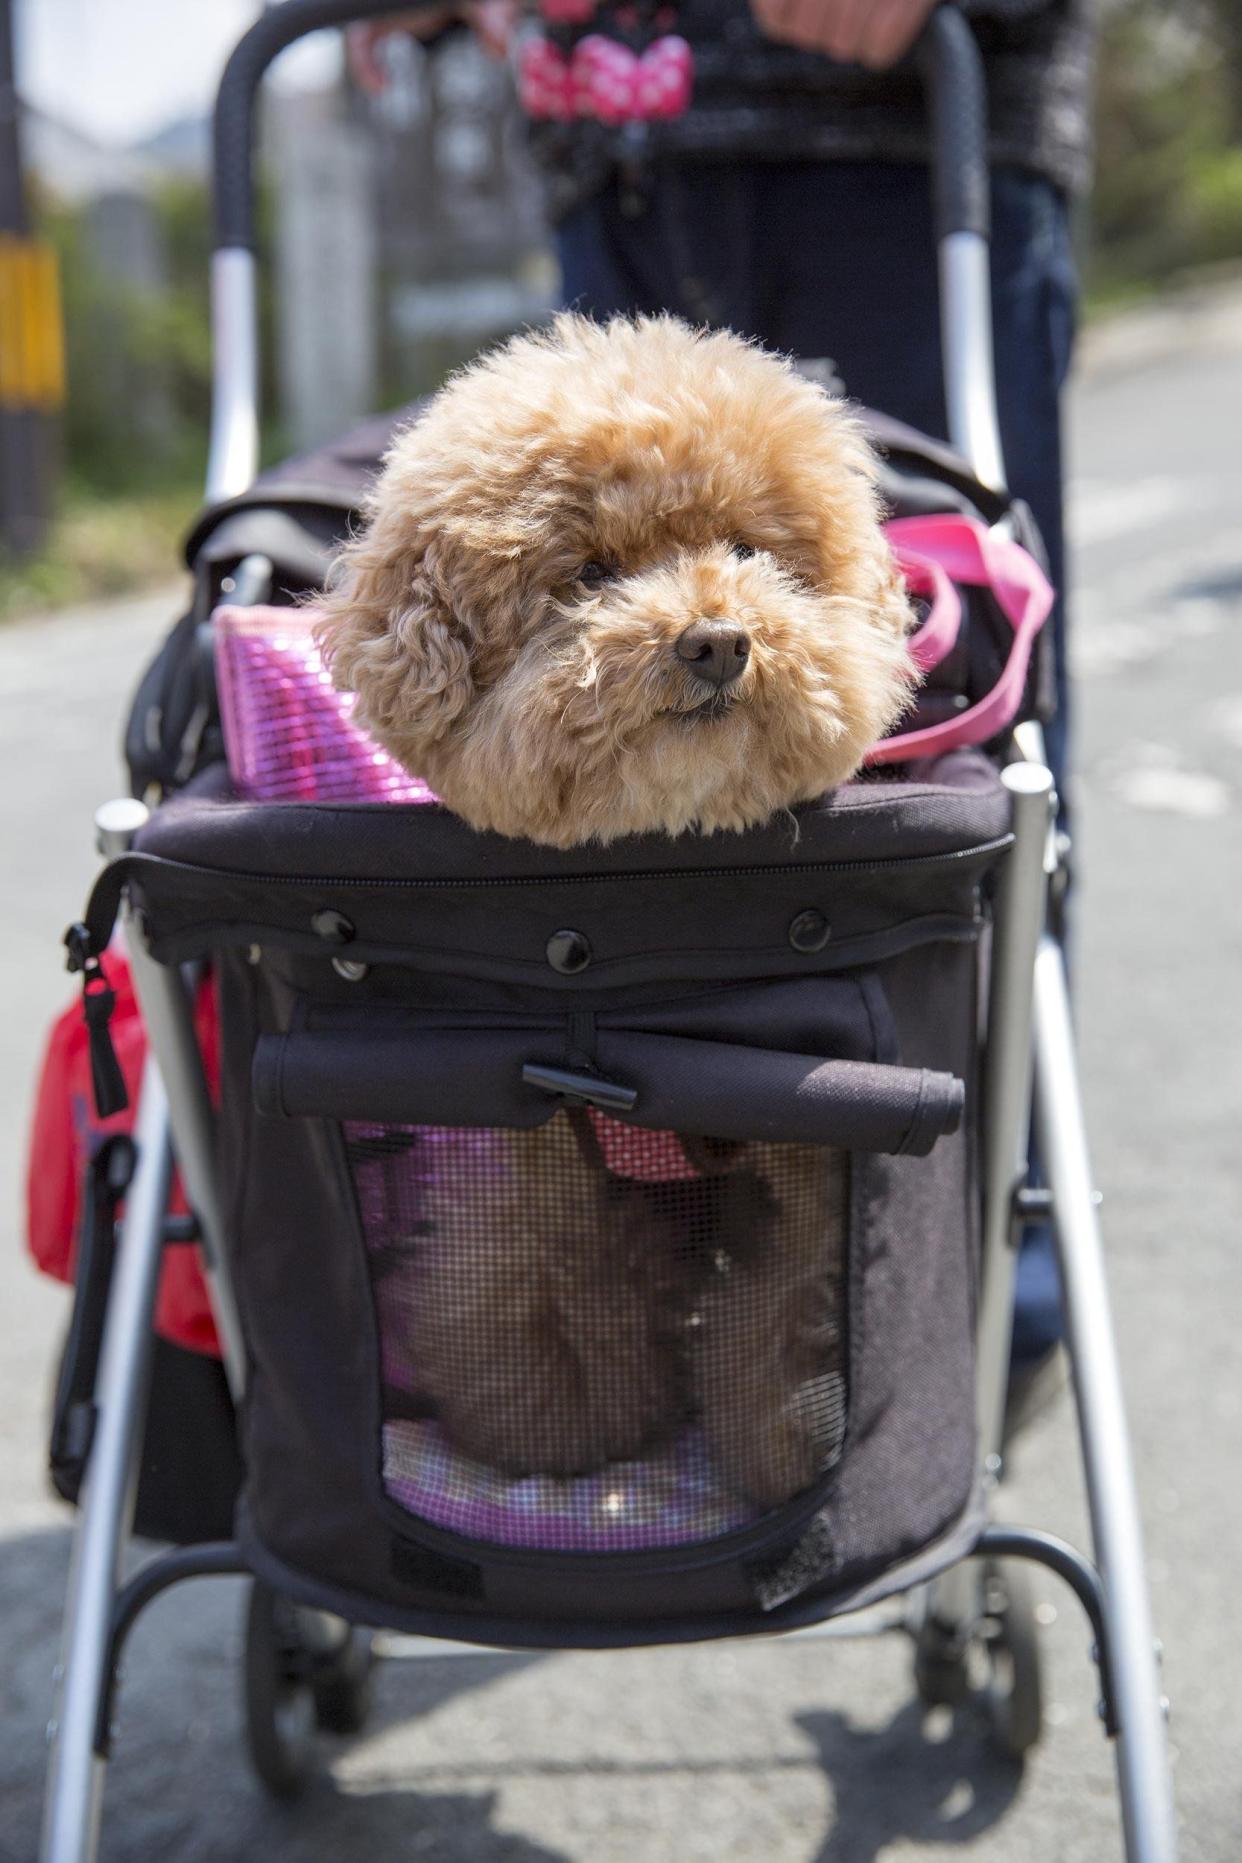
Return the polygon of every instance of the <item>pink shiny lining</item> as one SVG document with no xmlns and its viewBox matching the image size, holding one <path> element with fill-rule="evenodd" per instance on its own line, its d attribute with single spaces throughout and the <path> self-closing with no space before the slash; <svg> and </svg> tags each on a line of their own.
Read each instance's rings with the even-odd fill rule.
<svg viewBox="0 0 1242 1863">
<path fill-rule="evenodd" d="M 234 786 L 245 797 L 261 801 L 426 803 L 436 799 L 425 783 L 409 774 L 352 719 L 355 696 L 335 691 L 312 634 L 318 615 L 311 609 L 258 607 L 217 609 L 214 619 L 214 651 L 226 754 Z"/>
</svg>

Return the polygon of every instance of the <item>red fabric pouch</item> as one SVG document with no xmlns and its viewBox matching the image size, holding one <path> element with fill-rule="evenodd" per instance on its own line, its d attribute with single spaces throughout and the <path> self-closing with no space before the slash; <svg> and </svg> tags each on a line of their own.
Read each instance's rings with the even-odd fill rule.
<svg viewBox="0 0 1242 1863">
<path fill-rule="evenodd" d="M 109 1029 L 128 1092 L 129 1108 L 101 1121 L 94 1107 L 87 1029 L 78 1000 L 58 1017 L 50 1033 L 39 1078 L 28 1157 L 26 1192 L 26 1229 L 28 1249 L 41 1272 L 70 1283 L 74 1277 L 83 1185 L 88 1160 L 106 1136 L 131 1132 L 147 1046 L 129 967 L 123 956 L 111 950 L 101 962 L 116 999 Z M 189 1350 L 219 1356 L 219 1347 L 197 1245 L 175 1245 L 164 1252 L 154 1323 L 160 1336 Z M 218 1092 L 218 1048 L 214 990 L 207 979 L 200 988 L 194 1015 L 211 1093 Z M 169 1214 L 188 1213 L 179 1177 L 174 1175 Z"/>
</svg>

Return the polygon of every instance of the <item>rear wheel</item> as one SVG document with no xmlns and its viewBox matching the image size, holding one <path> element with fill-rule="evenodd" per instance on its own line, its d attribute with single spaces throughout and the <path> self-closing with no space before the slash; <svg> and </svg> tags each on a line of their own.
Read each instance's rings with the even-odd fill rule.
<svg viewBox="0 0 1242 1863">
<path fill-rule="evenodd" d="M 986 1561 L 981 1574 L 981 1617 L 975 1630 L 967 1635 L 928 1615 L 915 1632 L 913 1675 L 917 1695 L 924 1706 L 960 1709 L 971 1706 L 981 1711 L 991 1743 L 1006 1757 L 1020 1761 L 1040 1740 L 1043 1728 L 1043 1687 L 1034 1596 L 1025 1567 L 1018 1561 Z"/>
<path fill-rule="evenodd" d="M 375 1659 L 370 1632 L 355 1626 L 342 1624 L 343 1637 L 338 1649 L 317 1659 L 311 1678 L 315 1716 L 319 1729 L 336 1734 L 354 1734 L 362 1731 L 369 1714 L 373 1698 Z"/>
<path fill-rule="evenodd" d="M 296 1607 L 257 1579 L 251 1586 L 246 1618 L 244 1672 L 244 1706 L 247 1747 L 258 1778 L 271 1795 L 287 1800 L 298 1797 L 305 1788 L 315 1767 L 316 1700 L 311 1683 L 311 1657 L 299 1634 Z"/>
<path fill-rule="evenodd" d="M 1043 1729 L 1043 1686 L 1034 1595 L 1027 1572 L 1019 1562 L 989 1562 L 985 1567 L 983 1645 L 988 1667 L 985 1695 L 990 1737 L 997 1749 L 1008 1757 L 1020 1760 L 1039 1743 Z"/>
<path fill-rule="evenodd" d="M 916 1691 L 920 1701 L 929 1708 L 941 1706 L 960 1707 L 970 1698 L 971 1688 L 966 1649 L 959 1637 L 930 1617 L 920 1627 L 915 1636 L 913 1673 Z"/>
</svg>

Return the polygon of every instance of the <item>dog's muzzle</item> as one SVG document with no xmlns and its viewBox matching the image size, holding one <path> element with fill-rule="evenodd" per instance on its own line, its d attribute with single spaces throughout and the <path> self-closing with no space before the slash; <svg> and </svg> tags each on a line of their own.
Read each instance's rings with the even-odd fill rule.
<svg viewBox="0 0 1242 1863">
<path fill-rule="evenodd" d="M 679 662 L 694 679 L 719 692 L 735 682 L 745 671 L 750 655 L 750 640 L 746 631 L 734 622 L 716 619 L 699 619 L 686 628 L 676 640 L 673 650 Z"/>
</svg>

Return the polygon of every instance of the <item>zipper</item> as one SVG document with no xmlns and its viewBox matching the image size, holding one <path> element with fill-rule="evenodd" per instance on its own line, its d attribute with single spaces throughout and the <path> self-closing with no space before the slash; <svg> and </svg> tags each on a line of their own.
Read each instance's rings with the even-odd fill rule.
<svg viewBox="0 0 1242 1863">
<path fill-rule="evenodd" d="M 652 1572 L 696 1572 L 755 1557 L 781 1545 L 791 1550 L 806 1527 L 830 1498 L 842 1467 L 840 1457 L 801 1494 L 747 1522 L 706 1539 L 640 1548 L 570 1552 L 477 1539 L 429 1521 L 396 1501 L 381 1481 L 381 1507 L 399 1537 L 462 1562 L 521 1571 L 562 1572 L 601 1577 Z"/>
<path fill-rule="evenodd" d="M 344 876 L 269 874 L 201 866 L 160 856 L 125 856 L 138 862 L 145 858 L 188 872 L 213 875 L 233 881 L 255 881 L 265 885 L 375 890 L 482 889 L 616 883 L 678 879 L 729 879 L 810 874 L 847 873 L 860 876 L 898 868 L 911 869 L 948 865 L 1005 851 L 1014 839 L 1008 833 L 990 841 L 943 853 L 887 857 L 866 861 L 840 861 L 698 869 L 645 869 L 624 872 L 467 878 L 375 878 Z"/>
</svg>

